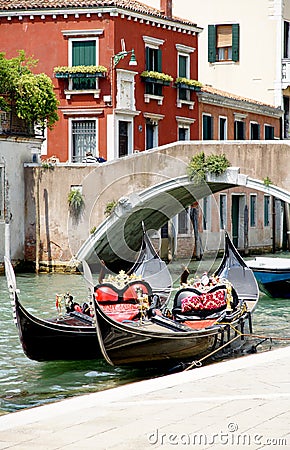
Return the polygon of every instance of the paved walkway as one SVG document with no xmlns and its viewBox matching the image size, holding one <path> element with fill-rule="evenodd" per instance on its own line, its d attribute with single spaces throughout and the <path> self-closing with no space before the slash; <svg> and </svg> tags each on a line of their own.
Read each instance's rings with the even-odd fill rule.
<svg viewBox="0 0 290 450">
<path fill-rule="evenodd" d="M 0 417 L 0 449 L 39 450 L 63 449 L 68 450 L 113 450 L 182 449 L 190 448 L 219 450 L 224 449 L 290 449 L 290 346 L 276 350 L 248 356 L 192 370 L 155 379 L 142 381 L 124 386 L 6 415 Z"/>
</svg>

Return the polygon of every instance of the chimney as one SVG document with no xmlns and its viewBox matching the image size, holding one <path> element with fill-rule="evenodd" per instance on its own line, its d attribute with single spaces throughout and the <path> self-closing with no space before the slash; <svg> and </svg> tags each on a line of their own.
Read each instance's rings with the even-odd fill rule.
<svg viewBox="0 0 290 450">
<path fill-rule="evenodd" d="M 160 0 L 160 9 L 161 13 L 165 15 L 166 17 L 171 18 L 172 18 L 172 0 Z"/>
</svg>

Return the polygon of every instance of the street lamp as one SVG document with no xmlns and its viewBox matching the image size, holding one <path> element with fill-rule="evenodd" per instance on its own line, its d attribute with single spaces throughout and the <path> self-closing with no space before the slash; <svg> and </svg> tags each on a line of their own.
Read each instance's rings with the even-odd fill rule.
<svg viewBox="0 0 290 450">
<path fill-rule="evenodd" d="M 113 59 L 114 67 L 118 64 L 121 59 L 123 59 L 130 54 L 131 54 L 131 57 L 129 62 L 129 66 L 136 66 L 137 64 L 135 53 L 134 49 L 133 49 L 129 51 L 122 51 L 113 56 Z"/>
</svg>

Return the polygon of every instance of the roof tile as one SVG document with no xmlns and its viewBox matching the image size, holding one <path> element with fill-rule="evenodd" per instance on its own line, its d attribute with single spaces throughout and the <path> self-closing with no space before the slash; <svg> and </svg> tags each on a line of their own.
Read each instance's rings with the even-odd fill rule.
<svg viewBox="0 0 290 450">
<path fill-rule="evenodd" d="M 4 12 L 15 11 L 46 9 L 84 8 L 95 8 L 110 7 L 126 9 L 130 11 L 153 16 L 157 18 L 167 18 L 160 10 L 135 0 L 0 0 L 0 11 Z M 196 24 L 185 19 L 174 17 L 170 18 L 170 20 L 180 23 L 192 26 L 196 26 Z"/>
</svg>

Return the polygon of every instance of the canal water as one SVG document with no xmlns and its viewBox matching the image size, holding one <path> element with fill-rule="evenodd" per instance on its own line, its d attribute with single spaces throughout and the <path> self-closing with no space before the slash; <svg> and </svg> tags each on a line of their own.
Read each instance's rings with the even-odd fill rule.
<svg viewBox="0 0 290 450">
<path fill-rule="evenodd" d="M 20 345 L 16 327 L 13 321 L 9 295 L 7 289 L 6 280 L 3 275 L 0 279 L 0 406 L 0 414 L 51 402 L 69 397 L 116 387 L 130 382 L 165 374 L 155 369 L 141 369 L 116 368 L 109 366 L 104 360 L 86 361 L 78 361 L 36 362 L 28 359 L 24 354 Z M 68 291 L 73 295 L 75 300 L 81 303 L 86 300 L 87 291 L 82 275 L 46 274 L 18 274 L 17 279 L 17 285 L 20 290 L 20 297 L 22 302 L 29 310 L 34 315 L 46 318 L 56 316 L 55 299 L 56 293 L 63 294 Z M 257 348 L 259 352 L 280 347 L 286 345 L 290 345 L 290 341 L 282 340 L 286 337 L 290 338 L 290 306 L 289 299 L 274 299 L 261 294 L 259 303 L 253 317 L 254 333 L 280 339 L 261 343 Z M 263 339 L 252 342 L 258 343 Z"/>
</svg>

